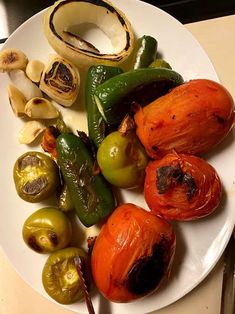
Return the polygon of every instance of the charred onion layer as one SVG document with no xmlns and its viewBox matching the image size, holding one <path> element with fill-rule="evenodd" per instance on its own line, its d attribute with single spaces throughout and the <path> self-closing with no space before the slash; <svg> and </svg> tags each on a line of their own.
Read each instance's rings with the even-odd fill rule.
<svg viewBox="0 0 235 314">
<path fill-rule="evenodd" d="M 48 41 L 58 54 L 69 60 L 79 67 L 85 67 L 94 64 L 117 64 L 125 60 L 132 51 L 133 47 L 134 36 L 129 22 L 123 13 L 112 5 L 110 2 L 101 0 L 94 1 L 88 0 L 70 0 L 68 1 L 58 1 L 46 11 L 44 19 L 44 32 Z M 71 32 L 70 30 L 75 28 L 79 31 L 79 25 L 84 24 L 85 23 L 90 23 L 95 25 L 103 31 L 111 41 L 113 48 L 113 52 L 109 53 L 100 53 L 99 50 L 90 43 L 83 39 L 77 34 L 79 32 Z"/>
</svg>

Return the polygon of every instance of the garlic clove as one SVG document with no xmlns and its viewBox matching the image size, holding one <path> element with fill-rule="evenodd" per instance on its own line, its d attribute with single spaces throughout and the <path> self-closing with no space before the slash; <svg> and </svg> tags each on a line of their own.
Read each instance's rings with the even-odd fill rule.
<svg viewBox="0 0 235 314">
<path fill-rule="evenodd" d="M 35 97 L 28 101 L 25 107 L 25 114 L 31 118 L 38 119 L 53 119 L 59 117 L 59 112 L 52 103 L 48 100 L 44 98 L 39 97 Z"/>
<path fill-rule="evenodd" d="M 18 135 L 18 139 L 21 144 L 31 144 L 46 128 L 47 127 L 40 122 L 38 121 L 29 121 L 25 123 L 23 127 L 20 131 Z"/>
<path fill-rule="evenodd" d="M 28 60 L 25 54 L 20 50 L 13 48 L 8 48 L 1 51 L 0 52 L 0 72 L 8 72 L 12 70 L 19 69 L 23 70 L 25 69 L 28 62 Z"/>
<path fill-rule="evenodd" d="M 57 55 L 52 55 L 48 63 L 45 67 L 41 78 L 39 87 L 44 93 L 61 105 L 66 107 L 70 107 L 75 101 L 78 95 L 80 87 L 80 75 L 78 70 L 72 63 Z"/>
<path fill-rule="evenodd" d="M 12 109 L 15 115 L 19 117 L 25 115 L 25 110 L 26 100 L 24 96 L 19 89 L 17 89 L 14 85 L 10 84 L 8 84 L 7 89 L 9 101 Z"/>
<path fill-rule="evenodd" d="M 36 84 L 35 84 L 28 78 L 23 70 L 14 70 L 9 72 L 9 76 L 13 84 L 22 92 L 25 97 L 27 101 L 35 97 L 42 97 L 42 93 L 41 91 Z"/>
<path fill-rule="evenodd" d="M 31 81 L 35 83 L 39 83 L 40 81 L 40 80 L 45 64 L 38 60 L 30 60 L 27 65 L 26 68 L 26 74 Z"/>
</svg>

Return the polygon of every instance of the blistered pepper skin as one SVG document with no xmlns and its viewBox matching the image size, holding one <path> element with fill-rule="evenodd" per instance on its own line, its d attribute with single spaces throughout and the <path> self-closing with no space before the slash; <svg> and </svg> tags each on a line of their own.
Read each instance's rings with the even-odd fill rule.
<svg viewBox="0 0 235 314">
<path fill-rule="evenodd" d="M 164 279 L 166 279 L 169 275 L 175 251 L 176 240 L 174 232 L 172 228 L 168 222 L 160 218 L 133 204 L 123 204 L 116 209 L 109 218 L 106 224 L 102 227 L 101 231 L 96 240 L 92 252 L 91 262 L 93 278 L 98 289 L 107 299 L 116 302 L 128 302 L 144 296 L 158 289 Z"/>
<path fill-rule="evenodd" d="M 95 170 L 95 162 L 89 150 L 82 140 L 76 135 L 68 133 L 63 133 L 57 139 L 57 160 L 61 170 L 63 177 L 68 188 L 69 194 L 77 215 L 81 222 L 87 227 L 89 227 L 97 223 L 111 213 L 115 205 L 114 197 L 111 189 L 101 174 Z"/>
<path fill-rule="evenodd" d="M 219 83 L 205 79 L 194 79 L 175 88 L 169 93 L 159 98 L 140 110 L 135 115 L 135 121 L 137 125 L 137 135 L 144 146 L 150 157 L 155 159 L 163 156 L 173 150 L 179 153 L 186 153 L 195 155 L 199 155 L 209 151 L 220 142 L 228 133 L 234 121 L 234 103 L 232 98 L 228 91 Z"/>
</svg>

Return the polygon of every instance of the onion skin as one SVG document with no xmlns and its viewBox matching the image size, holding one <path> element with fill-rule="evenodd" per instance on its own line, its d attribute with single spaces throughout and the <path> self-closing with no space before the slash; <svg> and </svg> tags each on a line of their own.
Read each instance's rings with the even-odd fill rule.
<svg viewBox="0 0 235 314">
<path fill-rule="evenodd" d="M 102 228 L 95 242 L 92 252 L 91 262 L 93 278 L 100 292 L 108 299 L 114 302 L 129 302 L 133 300 L 144 296 L 158 289 L 163 280 L 169 276 L 175 251 L 176 239 L 172 228 L 168 222 L 156 216 L 133 204 L 128 203 L 120 206 L 112 213 L 107 222 Z"/>
<path fill-rule="evenodd" d="M 99 0 L 95 1 L 89 0 L 69 0 L 67 1 L 61 0 L 58 1 L 46 11 L 44 18 L 43 25 L 44 29 L 44 33 L 49 43 L 58 54 L 65 58 L 69 60 L 78 67 L 82 68 L 86 68 L 92 65 L 100 64 L 117 66 L 126 60 L 131 53 L 133 49 L 134 41 L 134 34 L 131 26 L 125 15 L 120 10 L 115 7 L 108 1 Z M 97 6 L 103 7 L 105 9 L 105 13 L 113 15 L 118 20 L 126 34 L 125 43 L 122 50 L 113 54 L 109 53 L 105 54 L 100 52 L 93 49 L 84 49 L 80 47 L 74 46 L 70 41 L 70 43 L 66 41 L 66 36 L 62 38 L 63 36 L 56 31 L 57 27 L 54 22 L 54 16 L 58 10 L 63 10 L 63 7 L 70 5 L 72 3 L 77 3 L 79 11 L 79 3 L 87 3 L 94 6 L 94 11 L 97 10 Z M 81 22 L 77 19 L 76 24 L 78 24 Z M 86 22 L 93 23 L 92 21 L 88 21 Z M 72 12 L 76 15 L 76 11 Z M 85 47 L 90 43 L 86 43 Z"/>
<path fill-rule="evenodd" d="M 186 153 L 195 155 L 199 155 L 209 151 L 220 142 L 228 133 L 233 123 L 234 117 L 234 103 L 230 94 L 223 86 L 216 82 L 205 79 L 194 79 L 175 88 L 169 93 L 159 98 L 140 110 L 135 115 L 135 121 L 137 125 L 137 134 L 150 157 L 155 159 L 161 157 L 174 150 L 180 153 Z"/>
<path fill-rule="evenodd" d="M 144 188 L 144 194 L 146 202 L 151 210 L 152 213 L 160 215 L 169 220 L 185 221 L 198 219 L 206 216 L 212 213 L 218 206 L 220 202 L 222 191 L 220 179 L 216 171 L 211 165 L 201 158 L 195 156 L 184 154 L 178 154 L 173 152 L 168 154 L 159 160 L 150 161 L 146 169 L 146 174 Z"/>
</svg>

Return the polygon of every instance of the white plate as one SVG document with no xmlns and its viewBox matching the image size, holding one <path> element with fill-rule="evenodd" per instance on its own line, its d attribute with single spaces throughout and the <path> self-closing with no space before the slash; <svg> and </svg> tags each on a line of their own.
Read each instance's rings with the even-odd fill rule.
<svg viewBox="0 0 235 314">
<path fill-rule="evenodd" d="M 235 170 L 234 155 L 235 147 L 232 131 L 227 139 L 207 158 L 217 170 L 222 180 L 224 189 L 224 198 L 220 207 L 213 215 L 200 221 L 183 223 L 173 223 L 177 237 L 177 253 L 170 282 L 157 293 L 144 299 L 128 304 L 116 304 L 107 302 L 97 293 L 93 298 L 94 305 L 98 313 L 125 314 L 142 314 L 159 309 L 179 299 L 200 283 L 211 270 L 220 257 L 229 239 L 235 220 L 235 189 L 234 178 Z M 19 130 L 23 124 L 22 120 L 14 116 L 10 108 L 7 97 L 6 88 L 9 77 L 5 74 L 1 74 L 0 81 L 1 100 L 0 113 L 1 136 L 0 161 L 1 184 L 0 197 L 2 203 L 0 213 L 0 244 L 17 271 L 25 280 L 31 286 L 44 296 L 48 297 L 44 291 L 41 281 L 41 272 L 47 256 L 35 253 L 26 247 L 21 236 L 21 230 L 24 220 L 34 211 L 46 204 L 31 204 L 23 201 L 16 194 L 12 174 L 12 168 L 17 157 L 26 151 L 35 149 L 35 147 L 29 147 L 19 144 L 17 138 Z M 121 10 L 125 12 L 138 36 L 146 34 L 153 35 L 159 42 L 159 51 L 175 70 L 182 74 L 185 80 L 196 78 L 206 78 L 219 80 L 209 59 L 201 47 L 188 31 L 175 19 L 157 8 L 142 2 L 134 0 L 115 0 L 114 2 Z M 42 12 L 30 19 L 15 31 L 7 41 L 3 47 L 16 47 L 23 50 L 30 59 L 34 58 L 47 61 L 48 53 L 52 51 L 42 33 Z M 82 109 L 76 107 L 64 110 L 66 122 L 75 129 L 86 129 L 86 121 Z M 146 207 L 142 195 L 130 191 L 124 194 L 124 200 Z M 84 302 L 65 307 L 79 313 L 87 313 Z"/>
</svg>

